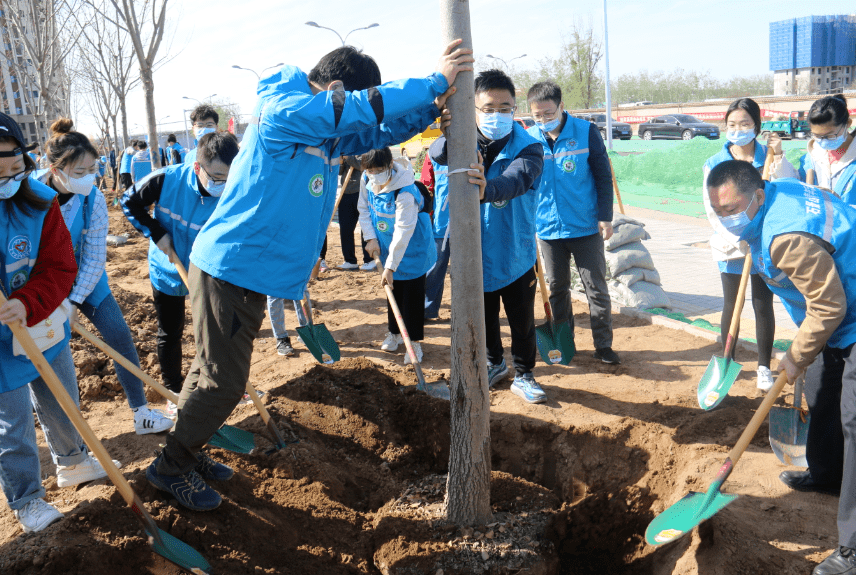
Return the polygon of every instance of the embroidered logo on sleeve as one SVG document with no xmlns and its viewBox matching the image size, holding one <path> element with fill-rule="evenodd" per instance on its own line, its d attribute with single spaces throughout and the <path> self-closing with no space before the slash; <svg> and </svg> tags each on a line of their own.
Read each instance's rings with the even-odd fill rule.
<svg viewBox="0 0 856 575">
<path fill-rule="evenodd" d="M 324 179 L 322 174 L 315 175 L 310 181 L 309 188 L 310 194 L 315 197 L 318 197 L 322 195 L 324 187 Z"/>
<path fill-rule="evenodd" d="M 31 244 L 29 238 L 26 236 L 20 235 L 12 238 L 9 244 L 8 251 L 12 258 L 19 260 L 30 256 L 31 249 Z"/>
</svg>

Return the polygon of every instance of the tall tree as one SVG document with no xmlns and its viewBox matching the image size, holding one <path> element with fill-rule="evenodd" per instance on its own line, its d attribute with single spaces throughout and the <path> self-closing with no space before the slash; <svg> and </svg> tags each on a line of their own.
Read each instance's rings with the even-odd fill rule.
<svg viewBox="0 0 856 575">
<path fill-rule="evenodd" d="M 558 56 L 554 58 L 548 57 L 540 62 L 542 79 L 551 78 L 562 87 L 565 106 L 570 109 L 589 108 L 603 101 L 604 80 L 602 75 L 597 69 L 603 57 L 603 43 L 595 34 L 591 23 L 576 19 L 568 35 L 563 38 L 563 42 Z"/>
</svg>

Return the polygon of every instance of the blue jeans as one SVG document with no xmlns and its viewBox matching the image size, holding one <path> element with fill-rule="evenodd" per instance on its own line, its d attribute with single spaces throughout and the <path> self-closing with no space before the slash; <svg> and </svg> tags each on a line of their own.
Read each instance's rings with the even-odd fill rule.
<svg viewBox="0 0 856 575">
<path fill-rule="evenodd" d="M 450 258 L 450 241 L 446 242 L 445 250 L 442 250 L 443 238 L 435 238 L 435 243 L 438 256 L 435 264 L 428 272 L 426 277 L 425 300 L 425 319 L 436 319 L 438 316 L 444 290 L 445 278 L 447 271 Z"/>
<path fill-rule="evenodd" d="M 119 306 L 111 293 L 101 302 L 97 308 L 85 302 L 80 307 L 81 313 L 88 318 L 100 333 L 104 342 L 135 365 L 140 366 L 139 358 L 129 329 Z M 117 377 L 125 392 L 129 406 L 133 409 L 146 405 L 147 401 L 142 381 L 114 361 L 114 366 Z"/>
<path fill-rule="evenodd" d="M 281 339 L 289 337 L 287 329 L 285 325 L 285 314 L 284 312 L 286 303 L 293 304 L 298 320 L 298 324 L 302 327 L 308 324 L 303 313 L 300 301 L 275 298 L 267 295 L 267 309 L 275 339 Z M 309 312 L 312 313 L 311 302 L 309 305 Z M 308 290 L 306 296 L 307 301 L 310 301 L 308 295 Z"/>
<path fill-rule="evenodd" d="M 42 379 L 38 378 L 28 385 L 0 394 L 0 484 L 10 509 L 19 510 L 32 500 L 44 497 L 45 491 L 42 486 L 39 454 L 32 412 L 34 407 L 55 464 L 64 466 L 75 465 L 85 460 L 88 455 L 84 442 Z M 51 366 L 76 405 L 79 405 L 79 392 L 70 348 L 66 344 L 64 350 L 52 361 Z"/>
</svg>

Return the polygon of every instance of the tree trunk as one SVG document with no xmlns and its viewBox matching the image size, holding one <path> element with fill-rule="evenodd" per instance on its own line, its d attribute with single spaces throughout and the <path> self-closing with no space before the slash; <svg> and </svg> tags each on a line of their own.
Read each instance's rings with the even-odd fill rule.
<svg viewBox="0 0 856 575">
<path fill-rule="evenodd" d="M 127 112 L 126 107 L 126 100 L 124 95 L 118 94 L 116 95 L 119 96 L 120 108 L 122 131 L 122 150 L 127 149 L 130 140 L 128 132 Z"/>
<path fill-rule="evenodd" d="M 140 73 L 144 90 L 147 118 L 147 131 L 149 139 L 148 145 L 151 156 L 151 162 L 153 170 L 161 167 L 156 121 L 154 99 L 154 87 L 152 70 L 150 66 L 141 66 Z"/>
<path fill-rule="evenodd" d="M 490 405 L 487 378 L 481 242 L 481 214 L 477 186 L 470 184 L 466 173 L 451 174 L 454 170 L 465 168 L 476 162 L 476 127 L 474 105 L 473 72 L 460 72 L 456 79 L 457 92 L 447 101 L 454 120 L 447 136 L 448 148 L 450 224 L 450 247 L 455 250 L 451 272 L 452 282 L 451 443 L 446 502 L 447 519 L 458 525 L 488 524 L 492 519 L 490 500 Z M 469 0 L 441 0 L 441 26 L 444 45 L 458 38 L 464 39 L 460 47 L 472 48 Z"/>
</svg>

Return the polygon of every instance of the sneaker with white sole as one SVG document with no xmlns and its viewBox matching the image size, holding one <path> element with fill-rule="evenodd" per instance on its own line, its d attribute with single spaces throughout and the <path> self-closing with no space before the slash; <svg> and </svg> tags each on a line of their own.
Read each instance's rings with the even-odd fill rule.
<svg viewBox="0 0 856 575">
<path fill-rule="evenodd" d="M 510 389 L 514 394 L 520 397 L 529 403 L 542 403 L 546 401 L 547 397 L 543 389 L 538 385 L 530 371 L 530 373 L 519 375 L 515 377 Z"/>
<path fill-rule="evenodd" d="M 506 363 L 504 357 L 499 364 L 492 364 L 489 360 L 487 364 L 489 389 L 491 388 L 508 375 L 509 371 Z"/>
<path fill-rule="evenodd" d="M 177 417 L 178 413 L 178 409 L 177 404 L 173 403 L 174 402 L 167 400 L 167 407 L 165 411 L 167 417 L 174 421 Z"/>
<path fill-rule="evenodd" d="M 294 350 L 292 346 L 290 341 L 290 337 L 284 337 L 277 340 L 276 348 L 278 355 L 282 356 L 289 357 L 294 355 Z"/>
<path fill-rule="evenodd" d="M 366 262 L 360 266 L 360 270 L 365 271 L 376 271 L 377 267 L 375 263 L 373 262 Z"/>
<path fill-rule="evenodd" d="M 766 392 L 770 390 L 775 382 L 775 379 L 769 367 L 759 366 L 757 372 L 757 388 L 762 391 Z"/>
<path fill-rule="evenodd" d="M 146 406 L 142 406 L 134 410 L 134 422 L 136 434 L 141 435 L 146 434 L 159 433 L 168 430 L 173 427 L 174 422 L 158 410 L 153 410 Z"/>
<path fill-rule="evenodd" d="M 355 263 L 345 262 L 341 263 L 343 264 L 337 265 L 338 269 L 350 271 L 359 269 L 359 265 Z"/>
<path fill-rule="evenodd" d="M 421 345 L 421 342 L 412 341 L 411 344 L 413 347 L 414 352 L 416 356 L 417 362 L 421 364 L 423 357 L 423 353 Z M 407 351 L 405 354 L 404 365 L 408 365 L 412 363 L 410 354 Z"/>
<path fill-rule="evenodd" d="M 399 334 L 392 334 L 391 332 L 387 332 L 386 337 L 381 345 L 381 350 L 391 352 L 396 351 L 403 342 L 403 337 Z"/>
<path fill-rule="evenodd" d="M 82 483 L 99 479 L 106 477 L 107 473 L 103 468 L 98 460 L 89 453 L 87 459 L 75 465 L 71 465 L 67 466 L 57 465 L 57 483 L 58 487 L 68 487 L 77 485 Z M 118 460 L 112 460 L 114 465 L 120 469 L 122 465 Z"/>
<path fill-rule="evenodd" d="M 323 273 L 329 271 L 329 267 L 327 263 L 326 264 L 326 260 L 322 259 L 319 266 L 319 272 Z"/>
<path fill-rule="evenodd" d="M 40 498 L 31 500 L 22 509 L 14 511 L 15 516 L 21 524 L 25 533 L 37 532 L 41 531 L 53 523 L 63 518 L 64 514 L 58 511 L 57 509 Z"/>
</svg>

